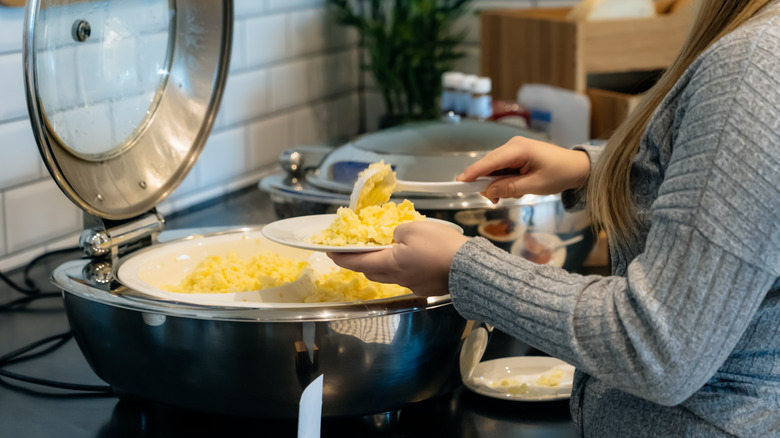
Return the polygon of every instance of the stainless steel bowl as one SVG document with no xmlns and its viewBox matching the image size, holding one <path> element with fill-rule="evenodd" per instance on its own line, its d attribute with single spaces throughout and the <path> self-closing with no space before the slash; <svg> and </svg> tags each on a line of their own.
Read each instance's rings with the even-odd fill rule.
<svg viewBox="0 0 780 438">
<path fill-rule="evenodd" d="M 53 281 L 63 289 L 67 316 L 83 354 L 97 375 L 108 383 L 119 397 L 147 399 L 183 408 L 234 415 L 274 418 L 296 418 L 302 390 L 320 374 L 324 374 L 323 416 L 367 416 L 397 410 L 413 402 L 421 401 L 446 392 L 459 383 L 458 356 L 467 322 L 457 314 L 448 296 L 427 299 L 411 295 L 367 302 L 314 305 L 262 305 L 255 308 L 206 306 L 156 299 L 115 282 L 102 285 L 90 276 L 90 272 L 105 272 L 90 265 L 90 261 L 78 260 L 61 265 L 53 274 Z"/>
</svg>

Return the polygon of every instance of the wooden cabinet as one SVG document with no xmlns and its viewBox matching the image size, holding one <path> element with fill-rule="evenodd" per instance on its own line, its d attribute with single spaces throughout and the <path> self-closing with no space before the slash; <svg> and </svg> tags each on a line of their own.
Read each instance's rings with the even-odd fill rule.
<svg viewBox="0 0 780 438">
<path fill-rule="evenodd" d="M 514 100 L 518 90 L 524 83 L 541 83 L 585 93 L 589 90 L 589 77 L 593 75 L 663 70 L 671 64 L 677 55 L 687 35 L 691 20 L 691 13 L 687 11 L 647 18 L 594 21 L 570 21 L 566 19 L 569 8 L 552 9 L 488 10 L 481 12 L 481 73 L 493 80 L 493 94 L 495 98 Z M 592 101 L 592 138 L 605 138 L 636 103 L 636 98 L 618 93 L 596 92 L 598 102 Z"/>
</svg>

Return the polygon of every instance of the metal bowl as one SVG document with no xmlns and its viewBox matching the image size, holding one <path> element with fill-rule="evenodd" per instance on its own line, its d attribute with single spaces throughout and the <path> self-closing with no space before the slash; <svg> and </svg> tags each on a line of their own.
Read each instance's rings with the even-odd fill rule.
<svg viewBox="0 0 780 438">
<path fill-rule="evenodd" d="M 457 314 L 448 296 L 425 299 L 412 295 L 364 302 L 315 305 L 264 304 L 253 308 L 198 305 L 159 299 L 115 282 L 101 284 L 89 273 L 101 271 L 82 259 L 61 265 L 53 274 L 53 281 L 63 289 L 67 316 L 82 352 L 97 375 L 108 383 L 119 397 L 147 399 L 183 408 L 224 414 L 272 418 L 296 418 L 302 390 L 315 378 L 324 373 L 323 416 L 368 416 L 397 410 L 413 402 L 421 401 L 446 392 L 459 383 L 458 355 L 467 322 Z M 168 244 L 161 244 L 148 250 L 153 251 Z M 246 231 L 235 232 L 239 239 Z"/>
</svg>

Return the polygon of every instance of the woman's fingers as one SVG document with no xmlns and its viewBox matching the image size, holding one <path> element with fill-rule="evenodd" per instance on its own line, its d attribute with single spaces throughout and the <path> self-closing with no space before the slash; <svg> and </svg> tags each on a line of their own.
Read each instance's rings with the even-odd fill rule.
<svg viewBox="0 0 780 438">
<path fill-rule="evenodd" d="M 584 186 L 590 172 L 590 158 L 584 151 L 571 150 L 550 144 L 522 137 L 515 137 L 505 144 L 490 152 L 467 168 L 457 179 L 461 181 L 471 181 L 481 176 L 496 175 L 501 176 L 482 194 L 495 204 L 499 198 L 516 197 L 530 193 L 542 195 L 557 193 L 570 189 Z"/>
<path fill-rule="evenodd" d="M 472 181 L 481 176 L 487 176 L 506 169 L 516 169 L 520 172 L 526 163 L 527 149 L 529 140 L 522 137 L 515 137 L 505 144 L 496 149 L 491 151 L 481 159 L 465 169 L 463 173 L 456 178 L 458 181 Z"/>
<path fill-rule="evenodd" d="M 328 257 L 332 259 L 336 264 L 342 267 L 353 271 L 362 272 L 368 274 L 379 274 L 388 270 L 388 263 L 391 259 L 386 255 L 393 249 L 386 249 L 371 252 L 353 253 L 327 253 Z"/>
<path fill-rule="evenodd" d="M 497 203 L 502 198 L 516 198 L 528 193 L 533 193 L 535 189 L 533 185 L 534 181 L 533 174 L 529 175 L 518 175 L 510 177 L 499 178 L 492 182 L 485 191 L 480 193 L 493 203 Z"/>
<path fill-rule="evenodd" d="M 447 293 L 447 285 L 449 269 L 454 254 L 468 238 L 445 225 L 427 221 L 417 221 L 400 225 L 395 229 L 394 238 L 397 243 L 392 248 L 364 253 L 328 253 L 329 257 L 338 265 L 344 268 L 364 273 L 370 280 L 401 285 L 409 288 L 416 293 L 422 295 Z"/>
</svg>

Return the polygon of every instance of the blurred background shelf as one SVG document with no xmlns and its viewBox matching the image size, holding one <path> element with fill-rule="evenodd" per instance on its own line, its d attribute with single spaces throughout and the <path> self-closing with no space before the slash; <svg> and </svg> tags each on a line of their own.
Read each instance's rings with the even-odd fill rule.
<svg viewBox="0 0 780 438">
<path fill-rule="evenodd" d="M 662 71 L 672 63 L 685 40 L 692 16 L 689 10 L 658 15 L 654 17 L 592 21 L 572 21 L 567 19 L 570 8 L 483 11 L 481 15 L 481 74 L 492 78 L 494 97 L 498 99 L 514 99 L 519 88 L 528 83 L 546 84 L 590 95 L 592 104 L 591 138 L 607 138 L 638 101 L 636 94 L 646 91 Z"/>
</svg>

